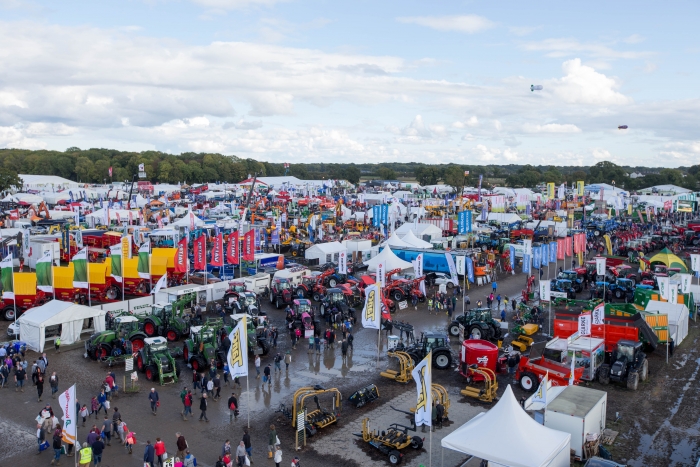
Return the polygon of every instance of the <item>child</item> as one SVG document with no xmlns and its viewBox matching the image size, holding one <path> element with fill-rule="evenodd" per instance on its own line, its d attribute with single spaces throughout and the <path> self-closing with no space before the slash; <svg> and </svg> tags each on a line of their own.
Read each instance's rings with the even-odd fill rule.
<svg viewBox="0 0 700 467">
<path fill-rule="evenodd" d="M 127 436 L 126 437 L 126 446 L 129 453 L 130 454 L 132 454 L 132 446 L 137 442 L 135 434 L 135 432 L 128 432 Z"/>
</svg>

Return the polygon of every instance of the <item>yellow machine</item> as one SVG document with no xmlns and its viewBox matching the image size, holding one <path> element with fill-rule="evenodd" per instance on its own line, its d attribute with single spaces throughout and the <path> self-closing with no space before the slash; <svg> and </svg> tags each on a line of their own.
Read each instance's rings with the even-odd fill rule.
<svg viewBox="0 0 700 467">
<path fill-rule="evenodd" d="M 388 352 L 388 357 L 396 357 L 399 362 L 399 371 L 387 369 L 379 375 L 402 383 L 406 383 L 412 379 L 411 373 L 414 367 L 414 363 L 411 357 L 407 353 L 398 351 L 396 352 Z"/>
<path fill-rule="evenodd" d="M 432 400 L 436 403 L 442 404 L 444 408 L 444 412 L 443 419 L 447 419 L 450 405 L 449 395 L 447 390 L 441 385 L 434 383 L 431 386 Z M 415 413 L 415 407 L 413 407 L 409 410 L 413 413 Z"/>
<path fill-rule="evenodd" d="M 323 428 L 337 421 L 337 411 L 341 404 L 342 397 L 340 391 L 335 388 L 325 389 L 318 385 L 313 387 L 303 387 L 297 390 L 294 395 L 293 408 L 293 414 L 297 414 L 305 405 L 304 403 L 307 398 L 312 396 L 317 408 L 307 412 L 306 417 L 307 424 L 311 424 L 316 428 Z M 321 408 L 318 397 L 325 394 L 333 394 L 333 400 L 331 406 L 331 412 Z M 296 428 L 296 416 L 292 417 L 292 426 Z"/>
<path fill-rule="evenodd" d="M 514 331 L 517 335 L 510 344 L 521 352 L 523 352 L 533 345 L 534 339 L 528 336 L 535 334 L 539 329 L 539 325 L 530 323 L 515 328 Z M 515 332 L 517 329 L 517 333 Z"/>
<path fill-rule="evenodd" d="M 469 368 L 471 372 L 482 376 L 484 380 L 484 387 L 480 388 L 472 386 L 468 386 L 459 392 L 464 396 L 475 398 L 483 402 L 490 403 L 497 399 L 497 395 L 498 385 L 495 373 L 490 369 L 483 367 L 479 367 L 475 364 L 471 364 Z"/>
<path fill-rule="evenodd" d="M 423 447 L 423 439 L 419 436 L 412 436 L 407 433 L 410 431 L 415 431 L 415 422 L 411 413 L 391 407 L 392 409 L 410 416 L 412 424 L 410 427 L 396 423 L 391 424 L 387 429 L 380 432 L 379 430 L 370 430 L 368 424 L 369 418 L 364 418 L 362 422 L 362 433 L 353 433 L 354 436 L 360 437 L 368 444 L 389 457 L 389 462 L 395 465 L 400 463 L 402 458 L 401 450 L 408 447 L 418 450 Z"/>
</svg>

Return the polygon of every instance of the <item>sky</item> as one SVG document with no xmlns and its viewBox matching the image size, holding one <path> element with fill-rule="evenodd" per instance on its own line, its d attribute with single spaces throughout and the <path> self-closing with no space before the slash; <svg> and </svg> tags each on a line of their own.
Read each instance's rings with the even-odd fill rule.
<svg viewBox="0 0 700 467">
<path fill-rule="evenodd" d="M 700 99 L 698 95 L 700 40 L 697 25 L 700 3 L 688 1 L 549 2 L 484 1 L 198 0 L 42 1 L 0 0 L 0 148 L 56 149 L 97 147 L 136 151 L 213 152 L 273 162 L 408 162 L 478 164 L 591 165 L 604 160 L 631 166 L 678 167 L 700 162 Z M 541 91 L 530 91 L 532 84 L 543 86 Z"/>
</svg>

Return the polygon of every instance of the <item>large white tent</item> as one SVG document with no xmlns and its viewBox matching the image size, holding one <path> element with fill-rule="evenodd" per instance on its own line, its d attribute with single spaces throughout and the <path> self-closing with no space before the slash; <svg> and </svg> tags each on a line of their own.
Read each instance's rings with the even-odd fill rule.
<svg viewBox="0 0 700 467">
<path fill-rule="evenodd" d="M 446 448 L 489 461 L 489 465 L 513 467 L 570 467 L 570 434 L 544 427 L 529 416 L 521 407 L 515 397 L 509 385 L 499 402 L 487 412 L 481 413 L 442 439 L 441 446 Z"/>
<path fill-rule="evenodd" d="M 398 228 L 396 230 L 397 235 L 402 238 L 409 232 L 413 232 L 417 236 L 429 235 L 432 240 L 442 238 L 442 229 L 434 224 L 426 223 L 407 222 L 403 224 Z"/>
<path fill-rule="evenodd" d="M 383 263 L 387 272 L 393 269 L 407 269 L 412 267 L 411 263 L 403 260 L 394 254 L 390 247 L 387 246 L 378 254 L 369 260 L 364 262 L 368 267 L 368 271 L 376 271 L 377 265 Z"/>
<path fill-rule="evenodd" d="M 674 340 L 676 346 L 682 342 L 688 334 L 689 310 L 685 304 L 673 304 L 669 302 L 665 302 L 650 300 L 647 304 L 645 312 L 656 312 L 662 314 L 666 314 L 668 318 L 669 333 Z"/>
<path fill-rule="evenodd" d="M 401 240 L 409 245 L 414 248 L 429 249 L 433 249 L 433 245 L 430 243 L 418 238 L 414 235 L 413 231 L 409 231 Z"/>
<path fill-rule="evenodd" d="M 383 246 L 387 245 L 391 247 L 400 248 L 410 248 L 414 247 L 414 246 L 404 241 L 397 236 L 396 232 L 395 232 L 386 240 L 388 241 L 384 242 Z"/>
<path fill-rule="evenodd" d="M 338 261 L 339 253 L 347 250 L 345 245 L 336 241 L 331 242 L 321 243 L 313 245 L 305 250 L 305 258 L 308 260 L 318 260 L 320 264 L 333 261 Z"/>
<path fill-rule="evenodd" d="M 171 223 L 172 226 L 179 227 L 181 226 L 186 227 L 190 227 L 191 223 L 190 215 L 191 211 L 187 213 L 186 212 L 185 216 Z M 205 224 L 201 219 L 192 213 L 194 217 L 194 223 L 195 227 L 199 227 Z"/>
<path fill-rule="evenodd" d="M 60 337 L 62 345 L 70 345 L 79 340 L 86 320 L 92 318 L 94 332 L 105 331 L 105 310 L 57 300 L 53 300 L 41 306 L 32 308 L 26 312 L 17 320 L 20 326 L 20 336 L 27 344 L 27 348 L 40 353 L 44 350 L 46 336 L 45 332 L 47 327 L 62 325 Z"/>
</svg>

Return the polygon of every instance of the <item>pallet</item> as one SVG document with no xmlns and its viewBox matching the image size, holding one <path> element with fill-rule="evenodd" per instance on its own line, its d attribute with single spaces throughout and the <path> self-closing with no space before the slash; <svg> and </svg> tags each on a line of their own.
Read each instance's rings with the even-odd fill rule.
<svg viewBox="0 0 700 467">
<path fill-rule="evenodd" d="M 619 432 L 611 430 L 612 429 L 604 429 L 601 436 L 601 441 L 603 445 L 612 445 L 619 433 Z"/>
</svg>

